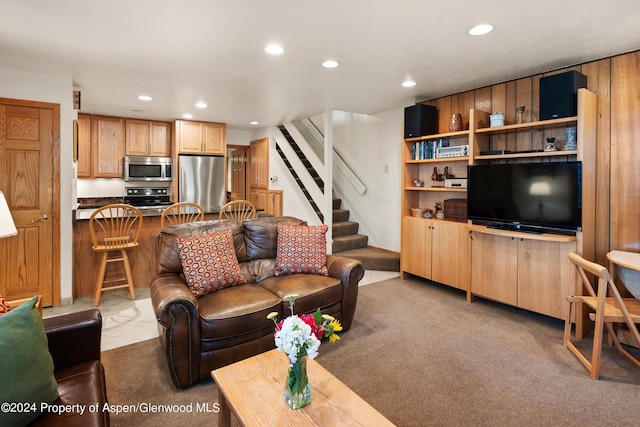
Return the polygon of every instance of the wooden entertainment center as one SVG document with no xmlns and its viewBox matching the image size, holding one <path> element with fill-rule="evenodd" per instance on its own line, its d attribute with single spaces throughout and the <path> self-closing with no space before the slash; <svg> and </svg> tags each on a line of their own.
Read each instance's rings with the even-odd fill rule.
<svg viewBox="0 0 640 427">
<path fill-rule="evenodd" d="M 489 127 L 489 113 L 472 108 L 469 112 L 469 126 L 467 130 L 403 139 L 401 238 L 401 277 L 418 276 L 466 291 L 466 297 L 470 303 L 475 295 L 564 320 L 567 290 L 570 284 L 578 278 L 567 257 L 567 252 L 574 251 L 593 260 L 595 248 L 595 209 L 596 95 L 586 89 L 578 89 L 577 116 Z M 446 166 L 455 177 L 467 177 L 467 165 L 513 162 L 547 162 L 582 161 L 582 231 L 574 235 L 536 234 L 492 229 L 472 223 L 412 216 L 412 208 L 432 209 L 436 203 L 451 198 L 466 198 L 466 188 L 432 187 L 431 177 L 435 167 L 441 170 Z M 480 155 L 484 152 L 504 149 L 506 140 L 513 141 L 517 147 L 519 139 L 526 139 L 541 149 L 546 138 L 555 137 L 557 141 L 564 141 L 565 128 L 577 127 L 577 149 L 545 152 L 516 152 L 505 154 Z M 412 152 L 417 142 L 438 142 L 446 139 L 451 146 L 468 145 L 468 155 L 462 157 L 434 158 L 415 160 Z M 576 321 L 577 330 L 583 331 L 583 316 L 580 312 Z M 416 179 L 424 182 L 424 187 L 413 184 Z"/>
</svg>

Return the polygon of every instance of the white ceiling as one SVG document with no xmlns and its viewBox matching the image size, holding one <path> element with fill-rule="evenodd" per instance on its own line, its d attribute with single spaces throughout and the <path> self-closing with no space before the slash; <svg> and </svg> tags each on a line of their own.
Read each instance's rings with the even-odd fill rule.
<svg viewBox="0 0 640 427">
<path fill-rule="evenodd" d="M 327 108 L 369 114 L 411 105 L 415 102 L 640 49 L 640 0 L 222 0 L 0 0 L 0 67 L 71 77 L 82 96 L 82 112 L 170 121 L 189 111 L 198 120 L 225 122 L 233 129 L 250 129 L 249 121 L 258 121 L 260 127 L 280 124 L 284 121 L 320 114 Z M 470 37 L 466 31 L 477 23 L 491 23 L 495 30 L 486 36 Z M 264 47 L 270 42 L 279 42 L 286 51 L 278 57 L 265 54 Z M 330 58 L 341 62 L 337 69 L 324 69 L 320 63 Z M 416 80 L 417 86 L 408 89 L 400 86 L 407 77 Z M 140 93 L 154 97 L 150 103 L 137 100 Z M 200 111 L 193 105 L 202 99 L 209 107 Z"/>
</svg>

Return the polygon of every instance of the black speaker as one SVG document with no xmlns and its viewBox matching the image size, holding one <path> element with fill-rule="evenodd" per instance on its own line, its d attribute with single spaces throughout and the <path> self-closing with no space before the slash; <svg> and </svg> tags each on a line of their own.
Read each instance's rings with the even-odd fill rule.
<svg viewBox="0 0 640 427">
<path fill-rule="evenodd" d="M 540 78 L 540 120 L 545 120 L 564 117 L 569 117 L 577 115 L 577 96 L 578 88 L 587 88 L 587 77 L 576 71 L 570 71 L 568 72 Z"/>
<path fill-rule="evenodd" d="M 437 108 L 434 106 L 419 104 L 404 108 L 404 115 L 405 113 L 404 130 L 405 138 L 409 138 L 439 133 L 438 132 Z"/>
</svg>

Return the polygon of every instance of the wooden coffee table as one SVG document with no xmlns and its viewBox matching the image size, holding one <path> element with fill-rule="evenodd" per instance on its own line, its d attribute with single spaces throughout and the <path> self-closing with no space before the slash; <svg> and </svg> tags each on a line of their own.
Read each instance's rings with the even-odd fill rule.
<svg viewBox="0 0 640 427">
<path fill-rule="evenodd" d="M 242 426 L 266 426 L 283 425 L 316 426 L 394 426 L 391 422 L 314 360 L 308 360 L 307 367 L 311 389 L 311 404 L 297 410 L 290 409 L 283 399 L 284 384 L 288 373 L 288 359 L 285 354 L 275 349 L 212 371 L 211 375 L 218 387 L 220 408 L 218 426 L 230 426 L 231 418 L 231 410 Z"/>
</svg>

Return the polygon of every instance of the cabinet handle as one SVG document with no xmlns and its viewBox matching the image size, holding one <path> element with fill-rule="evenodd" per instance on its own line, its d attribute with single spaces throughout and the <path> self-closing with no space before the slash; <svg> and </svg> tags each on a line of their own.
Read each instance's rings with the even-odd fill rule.
<svg viewBox="0 0 640 427">
<path fill-rule="evenodd" d="M 473 235 L 471 230 L 469 230 L 469 236 L 472 241 L 473 239 Z"/>
</svg>

